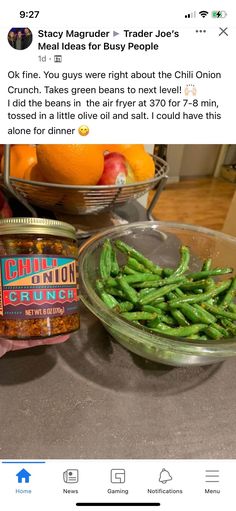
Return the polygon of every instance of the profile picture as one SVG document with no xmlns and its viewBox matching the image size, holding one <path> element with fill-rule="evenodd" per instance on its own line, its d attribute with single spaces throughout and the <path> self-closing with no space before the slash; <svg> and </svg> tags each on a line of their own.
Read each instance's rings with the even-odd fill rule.
<svg viewBox="0 0 236 511">
<path fill-rule="evenodd" d="M 8 33 L 8 42 L 14 49 L 19 50 L 23 50 L 27 48 L 31 45 L 32 41 L 32 33 L 30 29 L 26 27 L 23 28 L 19 27 L 13 27 Z"/>
</svg>

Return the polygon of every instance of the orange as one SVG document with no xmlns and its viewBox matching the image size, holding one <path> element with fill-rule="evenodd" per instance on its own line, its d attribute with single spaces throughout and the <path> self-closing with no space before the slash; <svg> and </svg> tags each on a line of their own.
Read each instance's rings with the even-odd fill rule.
<svg viewBox="0 0 236 511">
<path fill-rule="evenodd" d="M 48 182 L 70 185 L 95 185 L 99 180 L 103 172 L 104 162 L 103 152 L 104 152 L 103 146 L 99 145 L 81 144 L 75 144 L 71 145 L 37 145 L 37 153 L 38 161 L 42 174 L 44 175 Z"/>
<path fill-rule="evenodd" d="M 36 165 L 32 165 L 34 166 L 27 168 L 24 175 L 24 179 L 28 180 L 29 181 L 35 181 L 44 182 L 46 181 L 40 169 L 38 164 Z"/>
<path fill-rule="evenodd" d="M 18 144 L 18 145 L 11 146 L 10 157 L 10 173 L 11 177 L 24 178 L 24 175 L 27 170 L 28 169 L 37 163 L 36 148 L 30 145 L 22 145 Z M 4 155 L 1 161 L 1 173 L 4 169 Z"/>
<path fill-rule="evenodd" d="M 155 174 L 155 166 L 153 158 L 147 153 L 146 153 L 144 149 L 138 149 L 130 148 L 124 152 L 124 156 L 125 156 L 133 171 L 136 181 L 143 181 L 154 178 Z"/>
</svg>

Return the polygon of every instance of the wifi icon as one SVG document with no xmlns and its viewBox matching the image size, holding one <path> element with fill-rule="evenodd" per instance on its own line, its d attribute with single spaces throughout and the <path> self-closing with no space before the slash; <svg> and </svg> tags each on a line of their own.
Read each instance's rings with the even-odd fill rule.
<svg viewBox="0 0 236 511">
<path fill-rule="evenodd" d="M 209 12 L 205 10 L 203 10 L 198 13 L 204 18 L 209 14 Z"/>
</svg>

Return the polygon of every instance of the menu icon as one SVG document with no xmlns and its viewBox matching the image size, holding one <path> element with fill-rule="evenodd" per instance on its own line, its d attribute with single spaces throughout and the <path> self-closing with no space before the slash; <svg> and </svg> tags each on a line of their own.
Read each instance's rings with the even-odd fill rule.
<svg viewBox="0 0 236 511">
<path fill-rule="evenodd" d="M 208 483 L 219 483 L 220 481 L 220 471 L 216 469 L 206 469 L 205 472 L 205 482 Z"/>
</svg>

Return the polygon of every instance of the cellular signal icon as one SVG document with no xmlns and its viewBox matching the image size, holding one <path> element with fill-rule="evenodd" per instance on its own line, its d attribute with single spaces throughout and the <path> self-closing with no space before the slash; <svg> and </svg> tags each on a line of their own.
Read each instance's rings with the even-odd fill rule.
<svg viewBox="0 0 236 511">
<path fill-rule="evenodd" d="M 196 11 L 189 13 L 185 15 L 185 18 L 196 18 Z"/>
<path fill-rule="evenodd" d="M 207 11 L 203 10 L 198 13 L 200 14 L 202 18 L 204 18 L 210 13 Z"/>
</svg>

